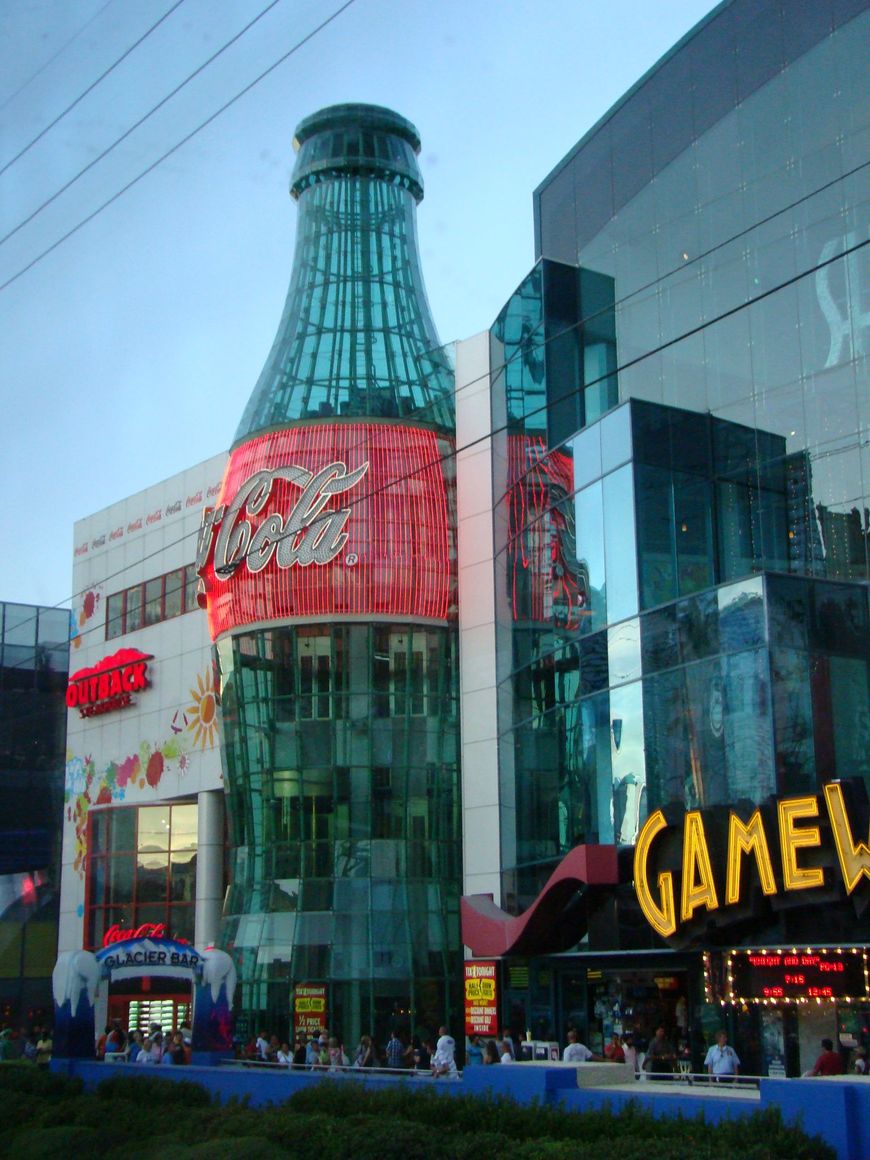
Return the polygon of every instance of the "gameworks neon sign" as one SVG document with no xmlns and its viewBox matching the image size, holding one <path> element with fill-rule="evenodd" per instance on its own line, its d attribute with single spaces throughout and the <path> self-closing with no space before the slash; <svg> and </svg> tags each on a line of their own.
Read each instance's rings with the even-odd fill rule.
<svg viewBox="0 0 870 1160">
<path fill-rule="evenodd" d="M 870 879 L 870 844 L 855 838 L 847 810 L 845 786 L 837 781 L 824 786 L 821 793 L 776 800 L 776 829 L 766 823 L 759 807 L 744 821 L 733 810 L 729 811 L 724 873 L 714 871 L 711 850 L 719 844 L 707 830 L 701 810 L 686 812 L 681 826 L 670 826 L 660 808 L 650 815 L 637 837 L 634 859 L 634 889 L 643 914 L 653 929 L 665 939 L 675 935 L 679 924 L 691 923 L 698 911 L 715 912 L 722 907 L 739 906 L 744 900 L 743 861 L 752 859 L 763 896 L 826 888 L 825 871 L 819 860 L 824 857 L 820 810 L 823 801 L 836 853 L 836 861 L 847 896 L 853 893 L 863 876 Z M 659 850 L 682 839 L 678 891 L 673 869 L 655 869 Z"/>
<path fill-rule="evenodd" d="M 197 553 L 197 570 L 201 578 L 200 601 L 207 609 L 212 639 L 242 625 L 307 616 L 322 617 L 345 614 L 411 616 L 445 620 L 453 603 L 455 586 L 451 486 L 442 465 L 450 460 L 452 442 L 430 430 L 395 424 L 367 422 L 322 424 L 290 428 L 259 436 L 233 450 L 214 509 L 204 512 Z"/>
<path fill-rule="evenodd" d="M 78 708 L 80 717 L 85 718 L 128 707 L 133 704 L 132 693 L 149 688 L 148 663 L 154 657 L 134 649 L 122 649 L 99 662 L 93 667 L 79 670 L 70 677 L 66 693 L 66 703 L 69 709 Z"/>
</svg>

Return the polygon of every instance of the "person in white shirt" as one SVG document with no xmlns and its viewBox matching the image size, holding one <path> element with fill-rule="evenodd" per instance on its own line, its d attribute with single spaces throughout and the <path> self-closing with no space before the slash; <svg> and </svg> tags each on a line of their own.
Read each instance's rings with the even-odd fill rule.
<svg viewBox="0 0 870 1160">
<path fill-rule="evenodd" d="M 572 1029 L 567 1032 L 568 1044 L 564 1050 L 563 1057 L 563 1062 L 580 1063 L 589 1061 L 596 1058 L 593 1052 L 583 1044 L 579 1042 L 578 1035 L 576 1031 Z"/>
<path fill-rule="evenodd" d="M 446 1027 L 441 1026 L 435 1052 L 431 1061 L 432 1074 L 436 1077 L 456 1078 L 458 1074 L 455 1062 L 455 1040 L 450 1036 Z"/>
<path fill-rule="evenodd" d="M 717 1034 L 717 1042 L 709 1048 L 704 1061 L 704 1065 L 707 1069 L 709 1075 L 717 1081 L 739 1075 L 740 1060 L 733 1048 L 727 1044 L 727 1033 L 721 1029 Z"/>
</svg>

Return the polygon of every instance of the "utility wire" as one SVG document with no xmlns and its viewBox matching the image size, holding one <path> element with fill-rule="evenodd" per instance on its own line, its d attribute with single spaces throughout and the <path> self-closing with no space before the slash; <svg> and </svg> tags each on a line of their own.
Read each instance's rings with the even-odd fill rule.
<svg viewBox="0 0 870 1160">
<path fill-rule="evenodd" d="M 570 324 L 548 338 L 537 340 L 534 332 L 521 342 L 506 361 L 461 385 L 454 393 L 454 397 L 462 390 L 469 389 L 487 380 L 495 379 L 528 350 L 538 350 L 617 308 L 625 305 L 633 299 L 654 289 L 676 275 L 705 260 L 715 253 L 733 244 L 762 226 L 785 214 L 870 166 L 870 161 L 865 161 L 847 172 L 802 196 L 781 209 L 731 235 L 720 242 L 616 300 L 612 306 L 607 306 Z M 599 379 L 572 389 L 553 401 L 560 402 L 647 358 L 652 356 L 696 332 L 690 331 L 640 355 L 637 359 L 604 375 Z M 756 302 L 797 280 L 810 274 L 847 256 L 852 250 L 845 251 L 799 275 L 780 286 L 775 287 L 736 307 L 724 315 L 708 321 L 700 329 L 717 322 L 724 317 Z M 495 434 L 508 430 L 511 424 L 506 424 L 501 428 L 496 429 L 467 445 L 455 449 L 448 455 L 437 461 L 443 463 Z M 182 545 L 188 539 L 186 535 L 145 556 L 141 562 L 161 555 L 166 549 Z M 74 593 L 69 597 L 51 606 L 41 606 L 60 610 L 81 593 Z M 124 574 L 128 569 L 123 568 L 102 578 L 104 583 Z M 545 404 L 529 414 L 534 415 L 551 404 Z M 422 414 L 418 412 L 415 417 L 420 420 Z M 395 481 L 385 486 L 394 486 Z M 852 249 L 861 248 L 862 243 Z"/>
<path fill-rule="evenodd" d="M 80 103 L 154 32 L 186 0 L 177 0 L 174 4 L 140 37 L 78 96 L 13 157 L 0 168 L 1 177 L 8 169 L 28 152 L 70 112 Z M 67 185 L 39 208 L 28 218 L 1 240 L 0 244 L 19 230 L 70 185 Z M 72 180 L 77 180 L 81 173 Z"/>
<path fill-rule="evenodd" d="M 243 36 L 282 0 L 272 0 L 232 38 L 226 42 L 147 112 L 33 211 L 0 239 L 0 245 L 4 244 L 40 214 L 95 166 L 104 159 L 163 107 Z M 210 121 L 206 121 L 188 136 L 130 183 L 95 212 L 98 213 L 178 148 L 187 141 Z M 176 9 L 185 0 L 177 0 Z"/>
<path fill-rule="evenodd" d="M 83 25 L 42 65 L 8 97 L 0 105 L 0 112 L 4 109 L 39 76 L 49 68 L 51 64 L 61 56 L 84 32 L 92 24 L 110 7 L 114 0 L 108 0 L 105 4 Z"/>
<path fill-rule="evenodd" d="M 748 302 L 741 302 L 706 321 L 621 364 L 592 381 L 573 387 L 524 415 L 524 421 L 546 412 L 548 408 L 577 396 L 581 392 L 627 370 L 738 313 L 742 310 L 859 251 L 870 245 L 868 238 L 758 294 Z M 421 466 L 414 471 L 398 475 L 378 488 L 350 500 L 348 505 L 352 508 L 432 467 L 444 465 L 496 435 L 508 432 L 517 426 L 516 421 L 509 421 Z M 495 378 L 525 352 L 524 345 L 520 345 L 508 361 L 493 368 L 462 385 L 469 387 Z M 585 324 L 584 318 L 542 341 L 532 344 L 532 349 L 538 350 Z M 140 563 L 163 554 L 169 548 L 180 545 L 199 535 L 187 534 L 143 557 Z M 102 578 L 102 584 L 124 574 L 129 568 L 123 568 Z M 100 622 L 79 636 L 92 632 L 102 632 L 105 626 Z M 511 486 L 516 486 L 527 472 L 511 482 Z M 60 609 L 65 601 L 49 607 Z M 539 464 L 530 465 L 529 471 L 537 469 Z M 840 436 L 827 441 L 836 442 Z M 280 542 L 281 537 L 276 537 L 274 542 Z"/>
</svg>

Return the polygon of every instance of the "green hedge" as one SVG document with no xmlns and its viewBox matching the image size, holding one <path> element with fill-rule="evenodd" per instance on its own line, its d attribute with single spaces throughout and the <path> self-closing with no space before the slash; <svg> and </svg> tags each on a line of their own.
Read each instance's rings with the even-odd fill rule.
<svg viewBox="0 0 870 1160">
<path fill-rule="evenodd" d="M 92 1093 L 84 1093 L 79 1081 L 28 1066 L 0 1065 L 0 1106 L 14 1111 L 3 1131 L 7 1154 L 42 1160 L 95 1154 L 102 1160 L 201 1157 L 205 1160 L 242 1160 L 257 1155 L 298 1160 L 383 1160 L 384 1155 L 399 1154 L 403 1160 L 470 1160 L 503 1156 L 516 1160 L 600 1160 L 609 1153 L 620 1160 L 723 1160 L 836 1160 L 833 1148 L 784 1123 L 776 1108 L 711 1125 L 700 1118 L 657 1118 L 634 1103 L 618 1113 L 608 1109 L 576 1113 L 543 1106 L 522 1106 L 510 1100 L 477 1098 L 424 1084 L 398 1085 L 379 1092 L 352 1082 L 323 1082 L 303 1089 L 281 1105 L 253 1110 L 246 1100 L 217 1101 L 202 1086 L 188 1081 L 172 1082 L 140 1073 L 111 1075 Z"/>
</svg>

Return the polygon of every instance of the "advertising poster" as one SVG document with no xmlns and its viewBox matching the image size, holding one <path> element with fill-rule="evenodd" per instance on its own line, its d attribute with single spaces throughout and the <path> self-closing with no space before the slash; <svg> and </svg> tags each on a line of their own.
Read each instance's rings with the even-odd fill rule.
<svg viewBox="0 0 870 1160">
<path fill-rule="evenodd" d="M 312 1035 L 317 1036 L 327 1029 L 326 1012 L 326 986 L 301 984 L 295 988 L 294 1001 L 294 1037 L 309 1039 Z"/>
<path fill-rule="evenodd" d="M 495 961 L 469 961 L 464 963 L 464 987 L 465 1031 L 466 1035 L 477 1035 L 492 1038 L 496 1036 L 498 1031 L 498 1015 Z"/>
</svg>

